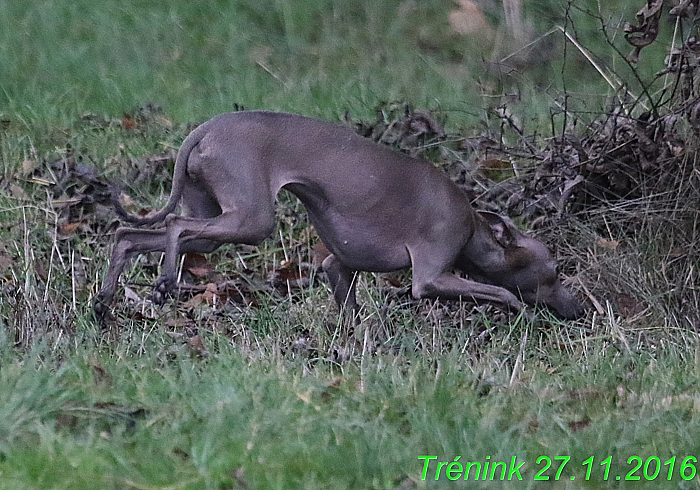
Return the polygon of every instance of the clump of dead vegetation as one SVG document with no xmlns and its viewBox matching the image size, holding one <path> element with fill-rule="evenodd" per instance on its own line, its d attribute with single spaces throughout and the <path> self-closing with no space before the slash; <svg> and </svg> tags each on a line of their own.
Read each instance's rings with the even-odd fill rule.
<svg viewBox="0 0 700 490">
<path fill-rule="evenodd" d="M 562 129 L 547 138 L 528 136 L 509 115 L 506 106 L 492 112 L 515 137 L 509 139 L 493 132 L 463 140 L 457 149 L 468 147 L 473 150 L 462 171 L 479 207 L 496 207 L 523 218 L 532 227 L 541 229 L 543 238 L 549 237 L 565 263 L 565 272 L 577 278 L 581 292 L 588 297 L 595 312 L 601 315 L 618 315 L 629 322 L 655 327 L 696 331 L 700 326 L 700 304 L 698 268 L 700 257 L 697 249 L 700 201 L 700 169 L 698 161 L 700 122 L 700 98 L 697 81 L 700 51 L 695 37 L 698 7 L 686 1 L 666 12 L 676 23 L 676 38 L 664 64 L 653 79 L 645 82 L 636 70 L 642 50 L 656 41 L 664 13 L 662 0 L 649 0 L 637 15 L 636 23 L 625 26 L 625 38 L 634 49 L 627 57 L 610 41 L 604 19 L 599 19 L 603 33 L 637 79 L 639 94 L 635 94 L 612 73 L 595 65 L 614 90 L 607 111 L 589 122 L 564 106 Z"/>
</svg>

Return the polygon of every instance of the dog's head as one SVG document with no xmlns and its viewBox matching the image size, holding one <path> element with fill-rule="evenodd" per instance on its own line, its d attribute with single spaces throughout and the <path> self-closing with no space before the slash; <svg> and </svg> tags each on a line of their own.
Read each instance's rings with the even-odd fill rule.
<svg viewBox="0 0 700 490">
<path fill-rule="evenodd" d="M 530 305 L 543 304 L 553 309 L 562 317 L 568 319 L 574 319 L 580 317 L 585 311 L 582 305 L 562 284 L 559 276 L 558 265 L 544 244 L 519 232 L 509 219 L 490 212 L 479 212 L 491 228 L 494 239 L 504 250 L 505 271 L 493 277 L 487 278 L 489 282 L 502 287 L 510 291 Z"/>
</svg>

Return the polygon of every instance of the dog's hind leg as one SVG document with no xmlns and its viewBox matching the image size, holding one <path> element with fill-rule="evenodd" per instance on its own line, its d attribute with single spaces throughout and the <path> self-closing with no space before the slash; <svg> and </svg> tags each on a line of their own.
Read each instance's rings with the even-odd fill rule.
<svg viewBox="0 0 700 490">
<path fill-rule="evenodd" d="M 109 268 L 100 290 L 94 299 L 93 308 L 98 319 L 102 322 L 107 318 L 110 305 L 114 297 L 120 276 L 129 261 L 137 255 L 150 252 L 164 252 L 166 248 L 166 229 L 159 229 L 153 230 L 122 227 L 117 230 Z M 193 252 L 208 253 L 219 247 L 219 242 L 208 240 L 196 240 L 190 242 L 182 249 L 182 253 Z"/>
<path fill-rule="evenodd" d="M 104 279 L 100 290 L 94 299 L 93 308 L 98 320 L 102 322 L 108 317 L 110 305 L 115 294 L 119 278 L 131 258 L 138 254 L 163 249 L 165 242 L 164 230 L 145 230 L 124 227 L 117 229 L 108 271 Z"/>
</svg>

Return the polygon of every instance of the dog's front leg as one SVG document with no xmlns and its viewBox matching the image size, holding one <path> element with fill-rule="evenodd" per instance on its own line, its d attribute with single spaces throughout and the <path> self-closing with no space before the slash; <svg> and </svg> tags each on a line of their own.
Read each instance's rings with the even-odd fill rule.
<svg viewBox="0 0 700 490">
<path fill-rule="evenodd" d="M 331 254 L 323 261 L 322 266 L 329 280 L 335 301 L 341 310 L 352 313 L 354 322 L 359 322 L 359 307 L 356 300 L 356 272 L 347 267 L 339 261 L 335 255 Z"/>
<path fill-rule="evenodd" d="M 430 278 L 416 277 L 414 272 L 412 293 L 415 298 L 438 298 L 455 300 L 460 299 L 466 299 L 479 300 L 497 303 L 516 311 L 522 310 L 525 306 L 514 294 L 504 288 L 461 278 L 452 273 L 444 272 Z"/>
</svg>

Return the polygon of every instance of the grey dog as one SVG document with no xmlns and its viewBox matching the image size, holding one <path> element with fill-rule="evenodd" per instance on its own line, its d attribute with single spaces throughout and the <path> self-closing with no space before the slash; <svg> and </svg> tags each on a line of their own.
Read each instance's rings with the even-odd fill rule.
<svg viewBox="0 0 700 490">
<path fill-rule="evenodd" d="M 560 282 L 556 262 L 542 243 L 519 232 L 510 220 L 491 213 L 474 211 L 466 195 L 446 175 L 431 164 L 374 143 L 356 134 L 352 129 L 300 115 L 260 111 L 244 111 L 219 115 L 199 126 L 184 140 L 176 159 L 171 194 L 166 207 L 149 217 L 130 216 L 118 205 L 120 216 L 138 226 L 164 222 L 164 226 L 156 229 L 126 227 L 118 228 L 109 269 L 93 306 L 100 319 L 108 313 L 121 274 L 128 260 L 136 254 L 157 251 L 165 252 L 162 274 L 155 285 L 154 298 L 160 301 L 175 285 L 178 254 L 190 252 L 209 253 L 225 243 L 258 244 L 273 233 L 275 222 L 274 206 L 277 193 L 284 188 L 297 196 L 306 207 L 311 222 L 331 254 L 322 262 L 337 304 L 356 310 L 354 272 L 359 271 L 385 272 L 412 267 L 412 294 L 415 298 L 472 299 L 499 303 L 507 308 L 520 310 L 524 303 L 546 305 L 568 320 L 581 316 L 584 310 L 579 302 Z M 179 202 L 184 214 L 171 214 Z M 469 280 L 454 274 L 455 270 L 465 272 Z"/>
</svg>

